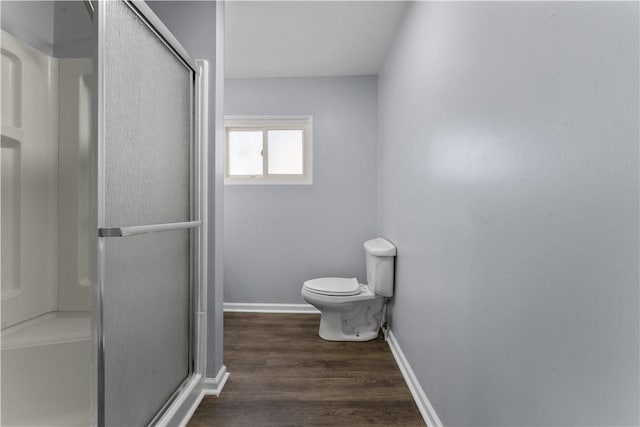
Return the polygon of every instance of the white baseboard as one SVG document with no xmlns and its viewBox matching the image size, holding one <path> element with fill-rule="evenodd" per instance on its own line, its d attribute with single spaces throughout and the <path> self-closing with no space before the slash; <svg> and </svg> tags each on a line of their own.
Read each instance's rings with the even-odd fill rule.
<svg viewBox="0 0 640 427">
<path fill-rule="evenodd" d="M 428 427 L 442 427 L 443 425 L 427 397 L 400 347 L 392 331 L 389 331 L 387 342 L 405 380 L 423 418 Z"/>
<path fill-rule="evenodd" d="M 205 378 L 204 383 L 203 390 L 204 394 L 208 395 L 219 396 L 230 375 L 227 371 L 225 365 L 223 365 L 218 372 L 215 378 Z"/>
<path fill-rule="evenodd" d="M 281 304 L 259 303 L 224 303 L 224 312 L 245 312 L 268 313 L 296 313 L 300 314 L 307 313 L 320 313 L 316 308 L 309 304 Z"/>
</svg>

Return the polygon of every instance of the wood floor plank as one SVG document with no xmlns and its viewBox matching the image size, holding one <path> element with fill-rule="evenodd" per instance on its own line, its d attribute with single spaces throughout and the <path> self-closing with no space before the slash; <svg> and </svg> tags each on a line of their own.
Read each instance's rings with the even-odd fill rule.
<svg viewBox="0 0 640 427">
<path fill-rule="evenodd" d="M 306 314 L 225 313 L 225 363 L 231 375 L 220 397 L 205 397 L 189 423 L 189 427 L 237 426 L 425 426 L 422 418 L 387 345 L 382 338 L 367 342 L 327 342 L 318 337 L 319 314 Z"/>
</svg>

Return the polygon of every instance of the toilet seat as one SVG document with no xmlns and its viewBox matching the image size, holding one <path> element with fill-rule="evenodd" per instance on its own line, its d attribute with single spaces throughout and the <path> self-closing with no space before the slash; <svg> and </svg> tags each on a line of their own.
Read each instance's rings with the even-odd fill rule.
<svg viewBox="0 0 640 427">
<path fill-rule="evenodd" d="M 340 278 L 330 277 L 328 278 L 322 278 L 314 279 L 304 282 L 303 288 L 311 292 L 322 295 L 333 296 L 350 296 L 360 294 L 360 285 L 356 278 Z"/>
</svg>

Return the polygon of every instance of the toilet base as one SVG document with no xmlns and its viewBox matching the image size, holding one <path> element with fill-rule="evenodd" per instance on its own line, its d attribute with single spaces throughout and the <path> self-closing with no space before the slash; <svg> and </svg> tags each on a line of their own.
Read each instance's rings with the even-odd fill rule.
<svg viewBox="0 0 640 427">
<path fill-rule="evenodd" d="M 365 331 L 357 330 L 346 335 L 342 330 L 342 322 L 340 313 L 333 312 L 331 313 L 322 313 L 319 331 L 319 336 L 323 339 L 329 341 L 368 341 L 377 338 L 379 331 L 379 327 L 374 330 L 376 331 Z"/>
<path fill-rule="evenodd" d="M 382 310 L 384 302 L 384 298 L 376 298 L 376 299 L 349 304 L 349 310 L 345 311 L 332 310 L 326 307 L 319 307 L 321 312 L 321 319 L 319 329 L 319 336 L 323 339 L 329 341 L 367 341 L 375 339 L 378 336 L 382 320 Z"/>
</svg>

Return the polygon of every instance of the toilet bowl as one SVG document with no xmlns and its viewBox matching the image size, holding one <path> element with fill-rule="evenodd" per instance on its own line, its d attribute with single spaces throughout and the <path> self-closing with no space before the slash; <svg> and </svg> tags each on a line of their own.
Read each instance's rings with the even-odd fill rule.
<svg viewBox="0 0 640 427">
<path fill-rule="evenodd" d="M 393 293 L 393 283 L 394 261 L 396 250 L 395 246 L 383 238 L 377 238 L 364 243 L 366 255 L 367 273 L 368 284 L 359 284 L 356 278 L 342 278 L 330 277 L 314 279 L 304 282 L 301 293 L 305 301 L 317 308 L 321 313 L 319 332 L 321 338 L 331 341 L 365 341 L 375 339 L 382 324 L 383 309 L 387 297 L 391 297 Z"/>
</svg>

